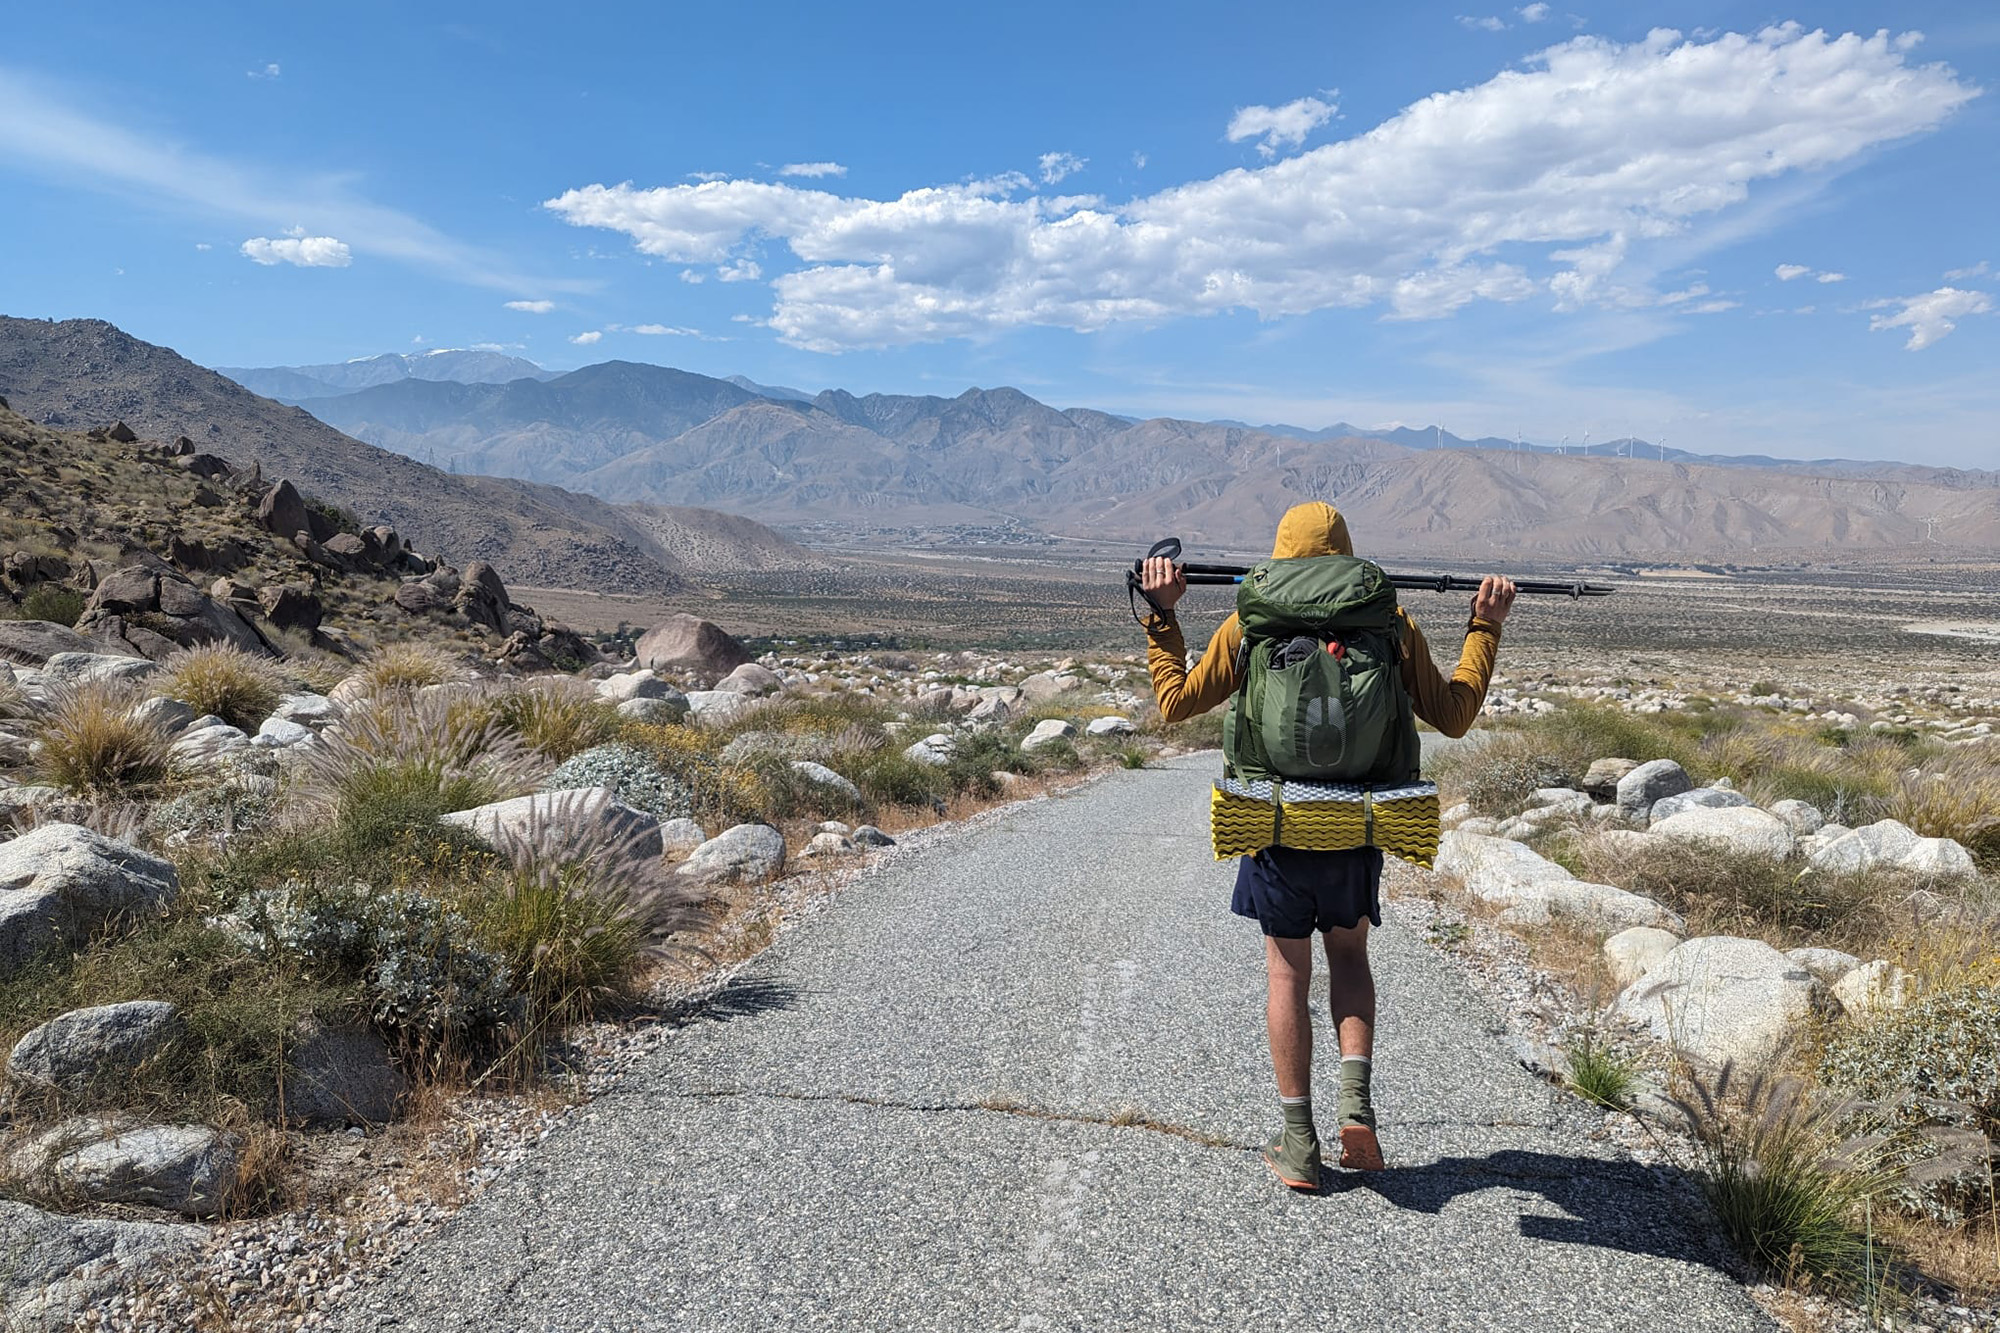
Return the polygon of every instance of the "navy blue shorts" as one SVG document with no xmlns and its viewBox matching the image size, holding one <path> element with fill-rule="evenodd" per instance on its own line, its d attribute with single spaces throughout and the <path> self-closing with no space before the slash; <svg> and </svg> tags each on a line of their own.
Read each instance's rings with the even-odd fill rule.
<svg viewBox="0 0 2000 1333">
<path fill-rule="evenodd" d="M 1304 938 L 1322 930 L 1354 928 L 1363 917 L 1380 927 L 1380 886 L 1384 853 L 1374 847 L 1343 851 L 1309 851 L 1272 847 L 1241 859 L 1231 906 L 1232 913 L 1258 920 L 1264 935 L 1282 938 Z"/>
</svg>

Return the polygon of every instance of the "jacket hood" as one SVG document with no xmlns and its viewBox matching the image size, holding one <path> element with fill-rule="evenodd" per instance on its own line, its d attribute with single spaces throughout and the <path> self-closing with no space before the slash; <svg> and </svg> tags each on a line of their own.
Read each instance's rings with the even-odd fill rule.
<svg viewBox="0 0 2000 1333">
<path fill-rule="evenodd" d="M 1310 502 L 1294 506 L 1285 513 L 1278 526 L 1273 551 L 1273 558 L 1294 558 L 1331 555 L 1353 555 L 1353 548 L 1345 519 L 1336 508 L 1323 502 Z"/>
</svg>

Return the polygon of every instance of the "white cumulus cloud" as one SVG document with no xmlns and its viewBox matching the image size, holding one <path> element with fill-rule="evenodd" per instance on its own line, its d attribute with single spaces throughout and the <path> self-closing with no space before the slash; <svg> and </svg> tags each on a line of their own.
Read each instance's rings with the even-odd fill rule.
<svg viewBox="0 0 2000 1333">
<path fill-rule="evenodd" d="M 1233 143 L 1259 138 L 1258 151 L 1263 157 L 1272 158 L 1283 148 L 1300 146 L 1311 131 L 1330 120 L 1337 112 L 1337 103 L 1315 97 L 1304 97 L 1280 106 L 1247 106 L 1236 111 L 1225 132 L 1226 140 Z"/>
<path fill-rule="evenodd" d="M 544 299 L 530 300 L 505 301 L 504 308 L 525 313 L 546 314 L 554 311 L 555 303 L 551 300 Z"/>
<path fill-rule="evenodd" d="M 1068 152 L 1049 152 L 1041 155 L 1039 159 L 1040 176 L 1043 183 L 1054 184 L 1083 170 L 1089 160 Z"/>
<path fill-rule="evenodd" d="M 1812 270 L 1809 266 L 1793 264 L 1779 264 L 1774 271 L 1776 276 L 1782 281 L 1788 282 L 1810 274 Z"/>
<path fill-rule="evenodd" d="M 1538 1 L 1515 10 L 1517 14 L 1524 23 L 1539 23 L 1548 19 L 1551 14 L 1551 7 L 1548 3 Z"/>
<path fill-rule="evenodd" d="M 1498 16 L 1477 16 L 1459 15 L 1456 20 L 1460 25 L 1471 29 L 1497 32 L 1505 30 L 1508 25 Z"/>
<path fill-rule="evenodd" d="M 848 172 L 848 168 L 840 163 L 828 161 L 820 162 L 792 163 L 779 167 L 780 176 L 813 178 L 834 177 L 844 177 Z"/>
<path fill-rule="evenodd" d="M 1836 272 L 1828 271 L 1817 274 L 1815 280 L 1822 284 L 1830 284 L 1845 281 L 1847 274 Z"/>
<path fill-rule="evenodd" d="M 1376 308 L 1395 318 L 1440 317 L 1474 302 L 1518 301 L 1540 294 L 1564 308 L 1658 306 L 1650 284 L 1662 252 L 1684 255 L 1735 235 L 1725 216 L 1768 180 L 1853 166 L 1875 148 L 1934 129 L 1979 91 L 1943 65 L 1909 63 L 1906 43 L 1886 33 L 1833 35 L 1789 24 L 1697 42 L 1663 29 L 1628 44 L 1585 35 L 1557 45 L 1477 86 L 1428 96 L 1367 131 L 1250 169 L 1237 169 L 1110 205 L 1040 197 L 1017 175 L 872 199 L 782 183 L 735 181 L 653 187 L 595 184 L 568 191 L 545 205 L 571 224 L 621 232 L 645 255 L 748 273 L 748 265 L 776 267 L 770 325 L 787 344 L 823 351 L 982 336 L 1030 325 L 1081 330 L 1243 309 L 1270 319 L 1333 307 Z M 1292 145 L 1333 114 L 1331 102 L 1304 98 L 1324 109 L 1245 108 L 1241 137 Z M 1677 309 L 1715 308 L 1690 296 Z"/>
<path fill-rule="evenodd" d="M 1904 349 L 1917 352 L 1931 346 L 1953 332 L 1958 320 L 1969 316 L 1989 313 L 1993 309 L 1991 299 L 1985 293 L 1946 286 L 1926 294 L 1886 301 L 1879 304 L 1901 307 L 1893 314 L 1875 315 L 1869 325 L 1872 332 L 1906 327 L 1911 332 Z"/>
<path fill-rule="evenodd" d="M 588 346 L 598 343 L 603 337 L 602 331 L 593 330 L 580 333 L 570 337 L 567 341 L 577 345 Z"/>
<path fill-rule="evenodd" d="M 327 236 L 308 236 L 295 234 L 279 238 L 255 237 L 245 240 L 239 248 L 240 253 L 259 265 L 272 266 L 283 263 L 303 267 L 348 267 L 352 261 L 351 249 L 340 240 Z"/>
</svg>

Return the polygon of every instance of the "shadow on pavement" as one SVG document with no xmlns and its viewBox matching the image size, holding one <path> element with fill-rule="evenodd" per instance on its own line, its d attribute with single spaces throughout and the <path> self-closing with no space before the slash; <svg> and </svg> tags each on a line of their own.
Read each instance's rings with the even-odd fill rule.
<svg viewBox="0 0 2000 1333">
<path fill-rule="evenodd" d="M 1322 1198 L 1369 1190 L 1400 1209 L 1438 1215 L 1452 1200 L 1492 1188 L 1536 1193 L 1571 1216 L 1555 1217 L 1523 1213 L 1519 1218 L 1519 1234 L 1530 1239 L 1591 1246 L 1700 1264 L 1734 1276 L 1734 1262 L 1707 1220 L 1689 1177 L 1673 1168 L 1509 1149 L 1478 1157 L 1452 1157 L 1424 1165 L 1367 1173 L 1328 1171 L 1323 1178 Z"/>
<path fill-rule="evenodd" d="M 660 1005 L 653 1014 L 659 1021 L 679 1025 L 701 1022 L 727 1022 L 738 1018 L 753 1017 L 791 1007 L 798 1001 L 801 992 L 792 983 L 780 978 L 761 975 L 739 975 L 716 991 Z"/>
</svg>

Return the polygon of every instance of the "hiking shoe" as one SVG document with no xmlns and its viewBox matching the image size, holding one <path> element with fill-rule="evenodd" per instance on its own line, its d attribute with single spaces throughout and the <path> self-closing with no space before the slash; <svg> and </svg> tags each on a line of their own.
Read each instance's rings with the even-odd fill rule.
<svg viewBox="0 0 2000 1333">
<path fill-rule="evenodd" d="M 1322 1158 L 1320 1145 L 1315 1133 L 1309 1128 L 1289 1124 L 1273 1137 L 1262 1153 L 1264 1162 L 1284 1185 L 1299 1191 L 1318 1191 L 1321 1183 Z"/>
<path fill-rule="evenodd" d="M 1361 1171 L 1381 1171 L 1387 1168 L 1374 1128 L 1368 1124 L 1350 1123 L 1341 1126 L 1339 1133 L 1341 1148 L 1341 1166 L 1346 1169 Z"/>
</svg>

